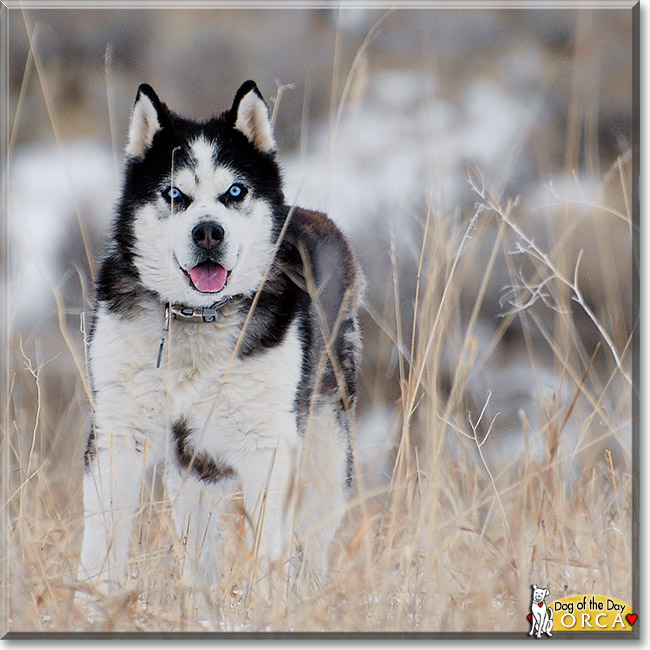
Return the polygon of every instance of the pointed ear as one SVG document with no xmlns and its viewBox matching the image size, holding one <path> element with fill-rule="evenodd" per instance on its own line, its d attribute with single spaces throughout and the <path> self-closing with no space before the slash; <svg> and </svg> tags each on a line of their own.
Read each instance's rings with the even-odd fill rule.
<svg viewBox="0 0 650 650">
<path fill-rule="evenodd" d="M 151 87 L 146 84 L 141 84 L 138 89 L 132 111 L 126 150 L 128 156 L 134 158 L 142 158 L 151 145 L 155 134 L 161 129 L 167 120 L 169 112 L 167 108 L 159 99 Z"/>
<path fill-rule="evenodd" d="M 232 125 L 246 136 L 249 141 L 259 150 L 265 153 L 274 152 L 276 145 L 273 136 L 269 112 L 268 108 L 255 83 L 249 80 L 242 85 L 237 92 L 229 113 L 229 117 Z"/>
</svg>

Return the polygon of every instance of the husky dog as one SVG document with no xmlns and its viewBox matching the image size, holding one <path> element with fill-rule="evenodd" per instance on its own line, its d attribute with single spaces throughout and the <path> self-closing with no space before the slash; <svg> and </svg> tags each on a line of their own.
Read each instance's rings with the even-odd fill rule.
<svg viewBox="0 0 650 650">
<path fill-rule="evenodd" d="M 266 572 L 283 565 L 297 547 L 318 576 L 326 569 L 327 549 L 341 520 L 352 475 L 350 423 L 355 404 L 357 367 L 361 348 L 357 315 L 363 280 L 354 255 L 340 231 L 326 215 L 285 204 L 269 111 L 255 83 L 249 80 L 239 88 L 230 109 L 207 121 L 188 120 L 171 111 L 148 85 L 139 86 L 131 116 L 123 190 L 109 247 L 98 274 L 94 320 L 89 337 L 88 360 L 94 403 L 93 425 L 85 455 L 84 492 L 85 522 L 80 575 L 107 591 L 124 577 L 132 520 L 139 505 L 142 485 L 150 484 L 153 470 L 161 470 L 178 533 L 186 546 L 190 579 L 214 582 L 219 578 L 219 547 L 223 540 L 221 514 L 235 492 L 243 493 L 248 545 L 254 544 L 259 567 Z"/>
</svg>

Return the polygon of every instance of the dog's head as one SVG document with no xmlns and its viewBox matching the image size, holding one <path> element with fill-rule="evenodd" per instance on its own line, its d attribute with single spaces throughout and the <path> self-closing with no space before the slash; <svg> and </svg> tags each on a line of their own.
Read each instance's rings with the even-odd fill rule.
<svg viewBox="0 0 650 650">
<path fill-rule="evenodd" d="M 219 116 L 203 122 L 185 119 L 172 112 L 148 85 L 139 86 L 132 113 L 127 146 L 127 168 L 118 229 L 144 287 L 158 294 L 164 300 L 200 307 L 208 306 L 227 296 L 253 294 L 260 284 L 281 227 L 283 199 L 279 169 L 275 161 L 275 145 L 268 108 L 254 82 L 248 80 L 237 92 L 231 108 Z"/>
<path fill-rule="evenodd" d="M 533 594 L 532 597 L 532 604 L 538 604 L 544 602 L 545 597 L 550 594 L 549 590 L 545 588 L 540 588 L 536 585 L 532 585 Z"/>
</svg>

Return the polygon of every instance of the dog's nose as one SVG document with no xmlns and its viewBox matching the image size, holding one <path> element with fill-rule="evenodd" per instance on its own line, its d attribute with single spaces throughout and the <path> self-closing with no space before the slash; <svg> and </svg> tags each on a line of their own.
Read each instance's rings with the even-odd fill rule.
<svg viewBox="0 0 650 650">
<path fill-rule="evenodd" d="M 196 245 L 207 250 L 209 250 L 217 246 L 224 239 L 224 230 L 220 225 L 213 222 L 201 222 L 192 229 L 192 238 Z"/>
</svg>

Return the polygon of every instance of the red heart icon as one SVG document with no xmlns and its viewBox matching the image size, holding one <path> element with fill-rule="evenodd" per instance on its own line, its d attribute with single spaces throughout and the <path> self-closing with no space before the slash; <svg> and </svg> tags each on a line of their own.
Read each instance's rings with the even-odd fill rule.
<svg viewBox="0 0 650 650">
<path fill-rule="evenodd" d="M 528 614 L 527 617 L 529 622 L 532 622 L 532 614 Z"/>
<path fill-rule="evenodd" d="M 627 616 L 626 614 L 626 619 L 632 627 L 638 618 L 638 615 L 634 614 L 628 614 Z"/>
<path fill-rule="evenodd" d="M 544 603 L 542 602 L 541 602 L 537 604 L 539 605 L 537 606 L 542 607 Z"/>
</svg>

